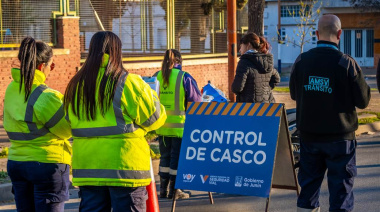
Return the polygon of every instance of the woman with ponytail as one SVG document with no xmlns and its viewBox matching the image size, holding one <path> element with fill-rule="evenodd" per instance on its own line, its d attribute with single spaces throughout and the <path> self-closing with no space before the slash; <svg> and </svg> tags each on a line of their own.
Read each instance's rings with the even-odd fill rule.
<svg viewBox="0 0 380 212">
<path fill-rule="evenodd" d="M 236 70 L 236 74 L 232 86 L 232 90 L 237 96 L 237 102 L 268 103 L 274 103 L 275 101 L 272 90 L 280 81 L 280 77 L 278 72 L 273 66 L 273 55 L 269 52 L 270 48 L 270 45 L 265 38 L 257 35 L 251 32 L 243 36 L 240 42 L 240 50 L 241 56 Z"/>
<path fill-rule="evenodd" d="M 37 41 L 30 37 L 26 37 L 21 43 L 18 56 L 20 68 L 12 68 L 11 72 L 13 80 L 7 87 L 4 102 L 4 127 L 12 144 L 9 150 L 7 169 L 13 186 L 17 211 L 36 211 L 59 212 L 64 211 L 64 201 L 69 200 L 69 173 L 71 161 L 71 146 L 68 140 L 71 136 L 70 126 L 65 117 L 63 106 L 63 94 L 46 86 L 45 81 L 49 74 L 53 70 L 55 65 L 52 58 L 53 54 L 51 47 L 41 41 Z"/>
<path fill-rule="evenodd" d="M 159 146 L 161 155 L 159 168 L 160 182 L 160 198 L 173 198 L 175 181 L 177 173 L 178 162 L 182 139 L 185 119 L 185 111 L 188 102 L 201 102 L 201 95 L 196 82 L 192 76 L 189 73 L 182 71 L 182 58 L 180 52 L 174 49 L 170 49 L 165 52 L 164 59 L 162 63 L 162 69 L 156 74 L 157 78 L 160 83 L 160 102 L 165 106 L 167 117 L 166 123 L 159 129 L 155 131 L 159 136 Z M 175 198 L 186 199 L 184 198 L 189 198 L 189 194 L 178 189 Z"/>
</svg>

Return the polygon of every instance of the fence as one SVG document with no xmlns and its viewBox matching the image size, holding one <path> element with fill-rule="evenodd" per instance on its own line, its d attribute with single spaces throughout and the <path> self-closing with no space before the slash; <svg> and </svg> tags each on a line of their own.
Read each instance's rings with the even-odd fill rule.
<svg viewBox="0 0 380 212">
<path fill-rule="evenodd" d="M 5 50 L 17 47 L 25 36 L 29 35 L 52 45 L 56 44 L 55 19 L 59 14 L 80 15 L 80 38 L 82 58 L 86 56 L 92 35 L 101 29 L 112 31 L 121 38 L 123 46 L 123 54 L 125 58 L 146 56 L 150 58 L 161 57 L 163 52 L 169 48 L 179 49 L 182 53 L 192 55 L 207 54 L 217 56 L 227 54 L 227 34 L 226 29 L 227 21 L 225 0 L 103 0 L 0 0 L 0 24 L 1 29 L 0 50 Z M 238 11 L 238 32 L 247 28 L 247 4 L 242 10 Z"/>
<path fill-rule="evenodd" d="M 31 0 L 0 0 L 0 47 L 3 50 L 11 49 L 19 46 L 19 44 L 24 37 L 28 35 L 53 45 L 55 41 L 55 33 L 54 22 L 55 15 L 60 14 L 66 4 L 75 10 L 75 3 L 78 1 L 60 0 L 37 0 L 39 1 Z"/>
</svg>

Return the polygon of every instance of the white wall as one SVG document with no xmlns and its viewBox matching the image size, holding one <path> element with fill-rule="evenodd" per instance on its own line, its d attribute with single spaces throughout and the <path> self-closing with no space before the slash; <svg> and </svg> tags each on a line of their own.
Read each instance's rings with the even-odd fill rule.
<svg viewBox="0 0 380 212">
<path fill-rule="evenodd" d="M 286 67 L 292 64 L 300 53 L 300 47 L 293 44 L 295 43 L 299 44 L 300 37 L 296 35 L 298 27 L 296 26 L 297 22 L 291 17 L 281 17 L 281 28 L 285 29 L 286 39 L 286 43 L 281 45 L 281 56 L 280 54 L 281 61 Z M 275 62 L 275 66 L 277 67 L 278 55 L 277 28 L 278 20 L 278 9 L 277 2 L 267 2 L 267 6 L 263 12 L 268 14 L 267 18 L 264 18 L 264 26 L 267 26 L 267 37 L 272 47 L 272 53 L 274 57 Z M 306 40 L 310 40 L 310 43 L 305 44 L 304 48 L 304 52 L 316 46 L 316 41 L 313 43 L 309 34 L 306 38 Z M 297 4 L 297 2 L 286 2 L 281 5 L 293 5 Z M 293 43 L 288 41 L 289 40 L 293 41 Z"/>
</svg>

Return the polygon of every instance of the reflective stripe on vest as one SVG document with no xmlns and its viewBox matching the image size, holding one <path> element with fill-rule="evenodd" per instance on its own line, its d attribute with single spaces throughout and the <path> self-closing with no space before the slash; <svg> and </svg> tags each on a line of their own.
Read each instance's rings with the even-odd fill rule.
<svg viewBox="0 0 380 212">
<path fill-rule="evenodd" d="M 32 140 L 45 135 L 49 132 L 48 128 L 50 128 L 56 125 L 64 116 L 64 110 L 63 105 L 62 105 L 48 122 L 40 129 L 38 129 L 37 125 L 33 121 L 34 106 L 40 96 L 47 88 L 48 87 L 44 85 L 40 85 L 32 92 L 28 100 L 26 110 L 25 117 L 24 119 L 27 124 L 28 128 L 30 132 L 29 133 L 15 132 L 7 132 L 8 136 L 11 140 Z"/>
<path fill-rule="evenodd" d="M 108 127 L 86 128 L 72 129 L 73 136 L 78 137 L 85 137 L 104 136 L 115 135 L 127 133 L 131 133 L 137 130 L 140 126 L 133 124 L 135 123 L 127 124 L 125 122 L 121 106 L 121 100 L 123 92 L 126 79 L 127 73 L 123 73 L 118 83 L 113 100 L 113 107 L 116 120 L 117 124 L 116 126 Z M 148 127 L 152 124 L 159 118 L 160 114 L 160 105 L 159 101 L 155 101 L 156 110 L 154 114 L 141 125 Z"/>
<path fill-rule="evenodd" d="M 180 91 L 181 81 L 183 76 L 185 72 L 181 71 L 179 71 L 176 81 L 175 96 L 175 106 L 174 111 L 169 111 L 171 112 L 166 114 L 170 115 L 185 115 L 185 111 L 180 111 Z"/>
<path fill-rule="evenodd" d="M 101 169 L 74 169 L 72 170 L 74 178 L 99 178 L 120 179 L 146 179 L 151 177 L 150 174 L 150 170 L 146 171 L 126 170 L 121 170 Z"/>
<path fill-rule="evenodd" d="M 161 110 L 160 106 L 161 107 L 160 103 L 157 99 L 157 101 L 154 101 L 155 106 L 156 110 L 151 116 L 151 117 L 147 119 L 143 124 L 142 122 L 142 126 L 147 127 L 151 126 L 154 123 L 159 119 L 161 111 L 160 108 Z M 155 98 L 155 99 L 157 98 L 153 95 Z"/>
</svg>

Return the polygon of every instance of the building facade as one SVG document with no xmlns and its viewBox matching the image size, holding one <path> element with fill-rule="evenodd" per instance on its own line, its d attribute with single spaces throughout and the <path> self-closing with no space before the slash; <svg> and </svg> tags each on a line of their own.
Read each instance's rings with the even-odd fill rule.
<svg viewBox="0 0 380 212">
<path fill-rule="evenodd" d="M 326 14 L 335 14 L 341 19 L 343 31 L 339 45 L 340 50 L 345 53 L 349 54 L 356 59 L 361 66 L 366 67 L 376 67 L 380 56 L 380 12 L 372 12 L 354 8 L 348 1 L 338 0 L 319 0 L 314 6 L 313 12 L 316 13 L 317 9 L 320 8 L 320 12 L 319 16 Z M 264 19 L 264 29 L 272 46 L 272 50 L 275 60 L 281 59 L 282 64 L 290 66 L 301 52 L 300 45 L 300 34 L 299 30 L 300 16 L 297 14 L 302 7 L 299 0 L 281 0 L 280 12 L 278 9 L 278 0 L 266 0 L 266 4 Z M 317 29 L 318 15 L 313 22 L 309 23 L 312 27 L 307 32 L 305 38 L 306 42 L 303 51 L 306 51 L 316 46 L 317 37 L 314 31 Z M 279 14 L 281 18 L 281 35 L 282 44 L 278 44 L 278 18 Z"/>
<path fill-rule="evenodd" d="M 179 49 L 183 54 L 184 63 L 183 70 L 189 72 L 197 81 L 200 88 L 204 86 L 209 81 L 224 92 L 228 94 L 227 53 L 227 13 L 225 0 L 213 1 L 205 0 L 50 0 L 0 0 L 0 114 L 2 114 L 3 102 L 6 87 L 11 81 L 10 69 L 17 61 L 18 46 L 23 38 L 28 35 L 48 43 L 54 50 L 54 60 L 56 68 L 47 79 L 47 85 L 64 93 L 67 84 L 74 74 L 78 71 L 85 60 L 92 35 L 100 30 L 111 30 L 121 38 L 123 46 L 123 59 L 125 68 L 129 71 L 144 76 L 150 76 L 160 69 L 164 51 L 170 48 Z M 321 14 L 332 13 L 338 15 L 342 21 L 343 34 L 340 47 L 343 52 L 351 54 L 363 66 L 376 66 L 380 56 L 380 18 L 379 13 L 369 13 L 353 9 L 346 1 L 338 0 L 322 0 Z M 300 9 L 299 1 L 295 0 L 281 1 L 281 7 L 278 11 L 277 0 L 266 0 L 264 15 L 264 35 L 272 46 L 272 51 L 275 60 L 281 59 L 283 64 L 291 65 L 300 52 L 297 22 Z M 237 9 L 237 28 L 238 38 L 248 30 L 248 5 L 239 4 L 241 8 Z M 315 21 L 305 37 L 308 41 L 303 47 L 305 51 L 316 46 Z M 277 29 L 279 14 L 281 18 L 281 30 L 279 37 Z M 282 38 L 282 44 L 278 45 L 278 37 Z"/>
</svg>

